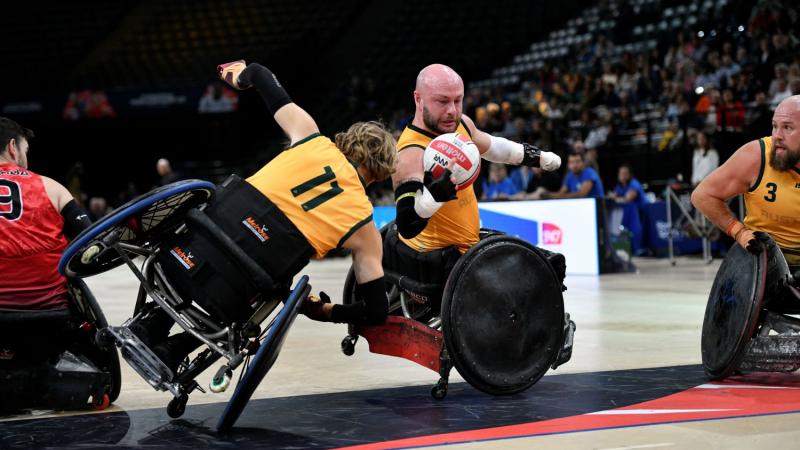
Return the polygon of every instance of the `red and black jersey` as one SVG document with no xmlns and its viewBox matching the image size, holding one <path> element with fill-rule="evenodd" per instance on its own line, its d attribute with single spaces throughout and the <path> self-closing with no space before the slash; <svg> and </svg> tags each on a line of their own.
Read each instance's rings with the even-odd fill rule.
<svg viewBox="0 0 800 450">
<path fill-rule="evenodd" d="M 67 294 L 66 279 L 57 272 L 58 262 L 68 242 L 62 232 L 64 220 L 49 199 L 41 176 L 11 163 L 0 164 L 0 308 L 33 310 L 66 308 Z"/>
</svg>

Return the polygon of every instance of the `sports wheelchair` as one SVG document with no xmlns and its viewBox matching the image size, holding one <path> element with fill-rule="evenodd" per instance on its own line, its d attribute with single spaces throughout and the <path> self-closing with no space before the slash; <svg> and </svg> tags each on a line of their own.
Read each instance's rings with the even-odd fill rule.
<svg viewBox="0 0 800 450">
<path fill-rule="evenodd" d="M 34 408 L 64 410 L 73 410 L 91 408 L 101 410 L 106 408 L 119 397 L 121 380 L 119 360 L 116 352 L 103 349 L 96 345 L 95 338 L 98 330 L 107 326 L 106 320 L 95 298 L 81 279 L 70 279 L 67 284 L 69 299 L 68 309 L 35 311 L 26 310 L 0 309 L 0 377 L 4 381 L 0 385 L 0 395 L 3 399 L 0 409 L 4 412 Z"/>
<path fill-rule="evenodd" d="M 173 396 L 167 407 L 168 416 L 178 418 L 184 413 L 189 394 L 195 390 L 205 391 L 196 380 L 197 376 L 221 359 L 222 363 L 208 387 L 216 393 L 227 390 L 236 368 L 243 366 L 236 388 L 217 425 L 218 431 L 226 431 L 232 427 L 260 382 L 274 363 L 302 303 L 311 291 L 307 276 L 302 276 L 291 290 L 273 280 L 220 225 L 224 221 L 212 215 L 217 187 L 208 181 L 188 180 L 163 186 L 126 203 L 82 232 L 66 250 L 59 264 L 59 270 L 69 277 L 85 277 L 94 275 L 124 264 L 134 273 L 140 283 L 132 317 L 121 325 L 104 327 L 98 335 L 98 342 L 107 347 L 117 346 L 128 364 L 156 390 L 169 391 Z M 197 340 L 202 350 L 193 357 L 186 357 L 173 372 L 135 332 L 131 325 L 156 310 L 160 310 Z M 237 296 L 207 297 L 201 289 L 209 283 L 220 284 Z M 180 279 L 173 276 L 177 263 L 190 270 L 196 278 Z M 273 314 L 282 299 L 283 305 L 279 312 Z"/>
<path fill-rule="evenodd" d="M 390 223 L 381 229 L 384 245 L 384 269 L 390 316 L 382 326 L 351 326 L 341 344 L 343 353 L 352 356 L 359 335 L 368 340 L 370 352 L 402 357 L 417 363 L 438 373 L 440 378 L 430 391 L 433 398 L 442 400 L 447 394 L 450 370 L 455 366 L 464 379 L 474 387 L 491 395 L 509 395 L 524 391 L 537 382 L 550 366 L 554 369 L 571 358 L 575 324 L 564 311 L 563 299 L 565 263 L 562 255 L 545 251 L 523 240 L 492 230 L 481 229 L 481 241 L 462 255 L 453 247 L 426 261 L 405 261 L 405 268 L 392 254 L 403 253 L 401 243 L 399 248 L 396 224 Z M 352 267 L 345 282 L 343 302 L 354 302 L 356 283 Z"/>
<path fill-rule="evenodd" d="M 735 243 L 727 254 L 718 271 L 711 289 L 706 309 L 702 331 L 701 347 L 704 370 L 709 378 L 714 380 L 723 379 L 739 372 L 791 372 L 800 368 L 800 320 L 790 314 L 800 314 L 800 270 L 792 273 L 779 247 L 771 238 L 765 242 L 765 249 L 758 255 L 751 254 Z"/>
</svg>

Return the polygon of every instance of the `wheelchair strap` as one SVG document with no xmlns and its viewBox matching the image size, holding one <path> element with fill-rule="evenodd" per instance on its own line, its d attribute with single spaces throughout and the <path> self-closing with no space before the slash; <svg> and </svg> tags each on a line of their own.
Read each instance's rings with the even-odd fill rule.
<svg viewBox="0 0 800 450">
<path fill-rule="evenodd" d="M 284 283 L 300 271 L 310 260 L 315 251 L 301 232 L 275 204 L 253 186 L 237 176 L 232 175 L 221 184 L 217 190 L 215 202 L 204 211 L 209 219 L 249 257 L 257 267 L 270 276 L 275 283 Z"/>
<path fill-rule="evenodd" d="M 209 237 L 213 239 L 226 252 L 238 262 L 242 267 L 253 279 L 258 287 L 263 291 L 272 291 L 275 287 L 275 281 L 227 235 L 213 222 L 202 212 L 196 209 L 191 209 L 187 215 L 187 221 L 191 224 L 199 227 L 206 231 Z"/>
</svg>

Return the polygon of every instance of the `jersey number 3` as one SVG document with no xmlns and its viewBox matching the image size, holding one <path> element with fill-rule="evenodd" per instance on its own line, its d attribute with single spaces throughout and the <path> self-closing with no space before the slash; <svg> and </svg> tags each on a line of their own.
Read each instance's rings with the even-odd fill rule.
<svg viewBox="0 0 800 450">
<path fill-rule="evenodd" d="M 20 186 L 15 182 L 4 179 L 0 179 L 0 218 L 12 221 L 18 220 L 22 215 L 22 200 Z"/>
<path fill-rule="evenodd" d="M 771 182 L 766 184 L 767 189 L 768 187 L 767 195 L 764 196 L 764 199 L 768 202 L 775 202 L 776 198 L 777 185 Z"/>
<path fill-rule="evenodd" d="M 302 209 L 307 212 L 319 206 L 344 191 L 338 184 L 335 174 L 330 166 L 325 166 L 323 174 L 315 177 L 292 188 L 291 191 L 295 198 L 325 183 L 330 182 L 330 189 L 307 201 L 301 204 Z"/>
</svg>

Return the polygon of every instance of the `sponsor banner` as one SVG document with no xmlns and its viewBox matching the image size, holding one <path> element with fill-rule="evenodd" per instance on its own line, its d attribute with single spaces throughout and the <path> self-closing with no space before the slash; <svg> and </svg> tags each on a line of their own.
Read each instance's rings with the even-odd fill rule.
<svg viewBox="0 0 800 450">
<path fill-rule="evenodd" d="M 493 228 L 524 239 L 542 248 L 564 254 L 567 262 L 567 274 L 585 274 L 594 275 L 599 274 L 599 269 L 596 209 L 596 201 L 592 198 L 480 203 L 481 219 L 481 226 L 485 228 Z"/>
<path fill-rule="evenodd" d="M 595 199 L 565 199 L 557 200 L 496 202 L 479 203 L 481 227 L 498 230 L 525 240 L 539 247 L 564 254 L 567 261 L 567 273 L 575 275 L 581 274 L 592 275 L 599 274 L 598 245 Z M 379 228 L 395 219 L 395 207 L 374 207 L 373 218 Z"/>
</svg>

